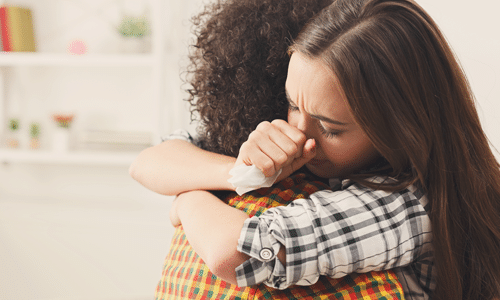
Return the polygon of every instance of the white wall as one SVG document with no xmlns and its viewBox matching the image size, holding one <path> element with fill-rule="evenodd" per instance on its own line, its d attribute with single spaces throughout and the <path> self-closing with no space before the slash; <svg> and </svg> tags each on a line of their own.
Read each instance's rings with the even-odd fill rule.
<svg viewBox="0 0 500 300">
<path fill-rule="evenodd" d="M 71 165 L 11 163 L 0 165 L 0 300 L 137 300 L 152 299 L 173 232 L 168 216 L 172 198 L 158 195 L 149 191 L 130 178 L 127 166 Z M 51 112 L 78 109 L 73 129 L 90 129 L 98 123 L 100 129 L 144 131 L 151 128 L 151 113 L 159 113 L 149 101 L 153 93 L 146 88 L 152 72 L 144 67 L 131 68 L 123 67 L 22 67 L 10 70 L 7 110 L 17 112 L 25 121 L 38 121 L 42 123 L 42 130 L 48 130 Z M 113 26 L 119 17 L 115 8 L 123 4 L 125 12 L 140 13 L 146 0 L 67 0 L 13 0 L 6 3 L 26 5 L 33 9 L 39 52 L 64 53 L 71 39 L 79 38 L 86 41 L 89 53 L 113 53 L 119 50 Z M 186 53 L 189 36 L 188 8 L 195 6 L 195 0 L 178 1 L 166 1 L 166 48 L 169 58 L 166 86 L 165 124 L 176 127 L 189 127 L 189 115 L 187 109 L 179 111 L 184 105 L 179 72 L 183 64 L 179 59 Z M 46 141 L 42 140 L 42 146 L 48 147 Z"/>
<path fill-rule="evenodd" d="M 500 115 L 500 2 L 493 0 L 478 0 L 474 1 L 460 0 L 416 0 L 436 21 L 447 38 L 458 57 L 470 82 L 477 99 L 478 109 L 483 126 L 491 142 L 496 149 L 496 157 L 500 160 Z"/>
</svg>

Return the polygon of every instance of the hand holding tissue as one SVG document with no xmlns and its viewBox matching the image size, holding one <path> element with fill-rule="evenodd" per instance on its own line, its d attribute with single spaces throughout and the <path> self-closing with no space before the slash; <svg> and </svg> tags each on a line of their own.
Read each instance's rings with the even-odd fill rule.
<svg viewBox="0 0 500 300">
<path fill-rule="evenodd" d="M 264 187 L 268 187 L 272 186 L 282 171 L 281 169 L 276 172 L 273 176 L 266 177 L 262 171 L 253 165 L 248 166 L 243 164 L 236 166 L 230 170 L 229 174 L 233 176 L 227 181 L 232 184 L 236 189 L 236 191 L 240 196 L 248 192 Z"/>
<path fill-rule="evenodd" d="M 316 143 L 314 139 L 308 139 L 302 131 L 283 120 L 275 120 L 271 122 L 262 122 L 257 127 L 249 136 L 247 141 L 242 144 L 235 166 L 228 174 L 234 176 L 227 181 L 236 188 L 236 192 L 240 195 L 250 191 L 265 187 L 270 187 L 278 180 L 288 177 L 315 156 Z"/>
</svg>

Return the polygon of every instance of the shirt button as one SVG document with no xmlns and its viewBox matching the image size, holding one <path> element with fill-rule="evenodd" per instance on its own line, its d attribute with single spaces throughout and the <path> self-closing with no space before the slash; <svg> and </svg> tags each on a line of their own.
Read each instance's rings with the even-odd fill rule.
<svg viewBox="0 0 500 300">
<path fill-rule="evenodd" d="M 259 254 L 260 258 L 266 261 L 271 260 L 273 258 L 274 254 L 273 250 L 270 248 L 263 248 L 260 252 Z"/>
</svg>

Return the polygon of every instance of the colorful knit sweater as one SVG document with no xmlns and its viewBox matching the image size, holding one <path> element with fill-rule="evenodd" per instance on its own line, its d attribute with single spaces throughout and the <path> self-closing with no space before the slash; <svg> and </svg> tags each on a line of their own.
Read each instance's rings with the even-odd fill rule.
<svg viewBox="0 0 500 300">
<path fill-rule="evenodd" d="M 321 276 L 317 283 L 310 286 L 295 286 L 282 290 L 273 289 L 263 284 L 249 287 L 241 287 L 225 282 L 213 274 L 191 247 L 188 242 L 181 225 L 175 231 L 168 256 L 166 257 L 161 279 L 157 287 L 155 300 L 184 299 L 362 299 L 366 300 L 385 299 L 404 299 L 402 287 L 393 271 L 372 272 L 364 274 L 351 274 L 339 279 Z M 226 200 L 229 205 L 245 212 L 250 216 L 258 216 L 270 208 L 287 204 L 295 199 L 306 198 L 311 194 L 317 191 L 330 188 L 306 174 L 296 174 L 269 188 L 260 189 L 241 196 L 232 193 Z"/>
</svg>

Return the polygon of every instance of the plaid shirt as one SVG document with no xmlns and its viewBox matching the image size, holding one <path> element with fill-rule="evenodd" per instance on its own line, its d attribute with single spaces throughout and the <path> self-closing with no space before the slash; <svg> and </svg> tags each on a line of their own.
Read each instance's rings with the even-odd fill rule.
<svg viewBox="0 0 500 300">
<path fill-rule="evenodd" d="M 315 283 L 321 275 L 339 278 L 351 273 L 364 273 L 375 270 L 394 270 L 402 284 L 407 300 L 428 299 L 435 286 L 435 271 L 433 267 L 430 220 L 426 212 L 427 198 L 417 187 L 411 186 L 402 191 L 392 193 L 371 189 L 345 179 L 341 184 L 338 180 L 332 191 L 320 191 L 311 195 L 309 199 L 297 199 L 287 206 L 271 208 L 260 216 L 246 220 L 238 242 L 238 251 L 251 256 L 248 260 L 236 268 L 238 286 L 247 286 L 263 283 L 274 288 L 283 289 L 295 284 L 300 285 L 310 285 Z M 286 268 L 279 260 L 276 255 L 283 244 L 286 249 Z M 330 180 L 330 186 L 335 185 L 335 180 Z"/>
</svg>

